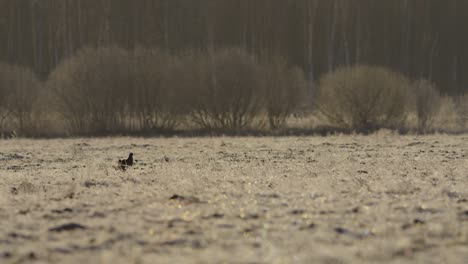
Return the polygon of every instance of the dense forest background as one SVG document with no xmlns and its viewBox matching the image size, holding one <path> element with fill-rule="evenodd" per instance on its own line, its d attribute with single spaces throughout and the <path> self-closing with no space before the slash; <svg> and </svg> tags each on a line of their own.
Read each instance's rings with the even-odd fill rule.
<svg viewBox="0 0 468 264">
<path fill-rule="evenodd" d="M 208 50 L 223 47 L 240 47 L 257 56 L 282 55 L 293 64 L 302 67 L 308 80 L 316 80 L 324 73 L 332 71 L 341 65 L 365 64 L 386 66 L 413 79 L 427 79 L 435 82 L 443 94 L 458 95 L 466 92 L 468 85 L 467 65 L 468 61 L 468 0 L 398 0 L 386 1 L 364 0 L 257 0 L 253 1 L 213 0 L 194 1 L 186 0 L 0 0 L 0 61 L 30 67 L 42 80 L 65 58 L 70 56 L 82 47 L 98 47 L 117 46 L 125 48 L 141 47 L 157 47 L 175 53 L 189 49 Z"/>
</svg>

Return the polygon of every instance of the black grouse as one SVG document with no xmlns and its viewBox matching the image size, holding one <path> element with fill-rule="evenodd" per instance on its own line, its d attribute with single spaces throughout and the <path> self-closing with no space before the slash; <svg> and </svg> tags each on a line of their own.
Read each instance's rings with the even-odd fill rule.
<svg viewBox="0 0 468 264">
<path fill-rule="evenodd" d="M 133 164 L 133 153 L 130 153 L 128 158 L 125 160 L 126 159 L 121 160 L 119 159 L 118 163 L 121 169 L 124 170 L 129 166 L 132 166 Z"/>
</svg>

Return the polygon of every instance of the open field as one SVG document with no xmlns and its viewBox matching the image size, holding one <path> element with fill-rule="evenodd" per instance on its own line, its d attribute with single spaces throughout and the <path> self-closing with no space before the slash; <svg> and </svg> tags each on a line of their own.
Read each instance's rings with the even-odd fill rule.
<svg viewBox="0 0 468 264">
<path fill-rule="evenodd" d="M 468 136 L 396 136 L 389 132 L 370 136 L 292 137 L 288 138 L 192 138 L 149 139 L 137 138 L 34 140 L 17 139 L 0 142 L 0 263 L 293 263 L 466 263 L 468 255 Z M 129 152 L 135 152 L 136 166 L 124 172 L 115 169 L 117 158 L 126 158 Z"/>
</svg>

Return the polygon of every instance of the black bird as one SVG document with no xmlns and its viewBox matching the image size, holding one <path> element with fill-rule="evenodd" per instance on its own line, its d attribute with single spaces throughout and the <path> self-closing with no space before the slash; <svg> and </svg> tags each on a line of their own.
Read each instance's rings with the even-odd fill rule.
<svg viewBox="0 0 468 264">
<path fill-rule="evenodd" d="M 130 153 L 128 158 L 125 160 L 126 159 L 121 160 L 119 159 L 118 163 L 120 168 L 123 170 L 124 170 L 128 167 L 133 165 L 133 153 Z"/>
</svg>

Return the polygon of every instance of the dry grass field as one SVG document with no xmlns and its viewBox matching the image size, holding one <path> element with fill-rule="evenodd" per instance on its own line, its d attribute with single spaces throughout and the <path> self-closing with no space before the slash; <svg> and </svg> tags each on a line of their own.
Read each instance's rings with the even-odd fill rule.
<svg viewBox="0 0 468 264">
<path fill-rule="evenodd" d="M 294 137 L 274 138 L 180 138 L 158 139 L 130 138 L 31 140 L 22 139 L 0 141 L 0 263 L 323 263 L 468 263 L 468 136 L 397 136 L 390 132 L 367 136 Z M 126 158 L 129 152 L 135 152 L 136 165 L 124 172 L 115 168 L 118 158 Z"/>
</svg>

